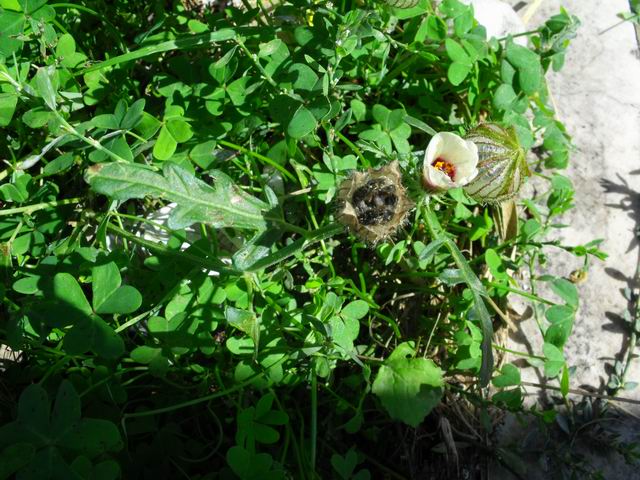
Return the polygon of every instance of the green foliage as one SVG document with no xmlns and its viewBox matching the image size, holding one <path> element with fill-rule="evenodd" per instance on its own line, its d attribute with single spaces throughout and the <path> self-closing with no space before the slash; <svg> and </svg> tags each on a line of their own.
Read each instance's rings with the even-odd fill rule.
<svg viewBox="0 0 640 480">
<path fill-rule="evenodd" d="M 2 479 L 17 471 L 19 478 L 31 479 L 50 478 L 70 478 L 74 479 L 91 478 L 92 472 L 100 472 L 99 478 L 114 479 L 119 478 L 118 464 L 112 460 L 103 460 L 106 453 L 119 451 L 123 445 L 119 431 L 113 423 L 103 419 L 81 418 L 81 399 L 70 382 L 61 381 L 52 412 L 47 392 L 39 385 L 31 385 L 22 392 L 18 406 L 18 415 L 16 420 L 0 428 L 0 448 L 3 456 L 11 458 L 11 464 L 3 464 Z M 74 459 L 70 465 L 65 457 Z M 14 453 L 17 457 L 10 457 L 10 453 Z"/>
<path fill-rule="evenodd" d="M 355 471 L 359 462 L 358 461 L 358 456 L 352 447 L 343 457 L 338 454 L 331 455 L 331 464 L 341 480 L 367 480 L 371 478 L 370 472 L 365 469 Z"/>
<path fill-rule="evenodd" d="M 1 359 L 7 393 L 0 423 L 0 478 L 241 478 L 335 478 L 365 480 L 412 470 L 402 449 L 388 448 L 417 434 L 405 429 L 438 429 L 439 404 L 460 395 L 477 406 L 484 428 L 490 429 L 489 407 L 523 410 L 519 368 L 509 362 L 497 372 L 493 360 L 502 347 L 494 343 L 511 294 L 529 299 L 545 342 L 543 351 L 522 355 L 568 393 L 570 372 L 562 351 L 579 311 L 578 290 L 568 280 L 544 275 L 547 247 L 559 247 L 584 260 L 584 273 L 594 258 L 604 259 L 598 241 L 576 246 L 549 239 L 564 213 L 574 207 L 571 180 L 557 172 L 567 166 L 571 140 L 553 110 L 543 74 L 560 67 L 579 22 L 563 10 L 530 35 L 530 48 L 515 44 L 511 38 L 489 40 L 470 7 L 456 0 L 373 2 L 282 2 L 272 7 L 191 10 L 180 2 L 59 2 L 0 0 L 0 150 L 6 165 L 0 176 L 0 341 L 21 357 Z M 519 199 L 520 214 L 505 224 L 506 205 L 480 205 L 459 189 L 426 199 L 419 182 L 423 150 L 437 131 L 468 132 L 484 119 L 514 128 L 521 146 L 544 153 L 529 165 L 543 184 L 538 197 Z M 356 170 L 380 167 L 396 160 L 415 208 L 394 238 L 366 246 L 336 222 L 340 184 Z M 517 278 L 526 269 L 532 278 L 529 290 Z M 437 455 L 437 441 L 428 439 L 425 453 Z M 553 301 L 539 295 L 540 285 L 547 285 Z M 58 391 L 52 412 L 47 398 Z"/>
<path fill-rule="evenodd" d="M 265 228 L 263 211 L 267 209 L 267 204 L 254 197 L 247 194 L 235 185 L 227 175 L 220 171 L 210 171 L 214 186 L 209 185 L 174 163 L 166 163 L 163 167 L 163 176 L 141 165 L 133 164 L 110 163 L 96 165 L 87 170 L 86 180 L 95 191 L 119 200 L 149 197 L 164 198 L 177 204 L 168 221 L 169 228 L 178 229 L 187 227 L 197 222 L 208 223 L 217 228 L 224 227 L 233 227 L 255 229 Z"/>
<path fill-rule="evenodd" d="M 380 368 L 377 376 L 372 386 L 372 391 L 380 400 L 391 416 L 415 427 L 421 423 L 425 417 L 440 401 L 443 391 L 442 371 L 430 360 L 422 358 L 410 358 L 417 352 L 407 343 L 402 343 L 395 349 Z"/>
</svg>

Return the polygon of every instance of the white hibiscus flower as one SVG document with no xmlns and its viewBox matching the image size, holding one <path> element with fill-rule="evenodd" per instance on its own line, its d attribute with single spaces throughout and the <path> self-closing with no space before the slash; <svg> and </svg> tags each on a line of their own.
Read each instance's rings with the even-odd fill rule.
<svg viewBox="0 0 640 480">
<path fill-rule="evenodd" d="M 436 134 L 430 141 L 425 154 L 423 169 L 423 185 L 429 190 L 444 190 L 464 186 L 476 177 L 478 173 L 478 148 L 473 142 L 468 141 L 453 133 L 447 132 L 442 132 Z"/>
</svg>

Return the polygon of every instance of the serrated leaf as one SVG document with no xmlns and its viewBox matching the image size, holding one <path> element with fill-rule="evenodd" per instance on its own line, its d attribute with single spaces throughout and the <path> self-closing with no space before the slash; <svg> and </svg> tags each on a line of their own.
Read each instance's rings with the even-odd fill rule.
<svg viewBox="0 0 640 480">
<path fill-rule="evenodd" d="M 198 222 L 210 224 L 216 228 L 232 227 L 262 230 L 267 226 L 262 212 L 268 209 L 268 205 L 260 200 L 246 193 L 233 183 L 229 177 L 222 172 L 215 170 L 209 172 L 214 182 L 211 186 L 172 162 L 168 162 L 163 165 L 163 175 L 137 164 L 112 163 L 98 164 L 88 169 L 85 175 L 85 179 L 95 191 L 118 200 L 149 197 L 165 199 L 176 203 L 177 207 L 172 212 L 168 221 L 168 226 L 173 229 L 184 228 Z"/>
</svg>

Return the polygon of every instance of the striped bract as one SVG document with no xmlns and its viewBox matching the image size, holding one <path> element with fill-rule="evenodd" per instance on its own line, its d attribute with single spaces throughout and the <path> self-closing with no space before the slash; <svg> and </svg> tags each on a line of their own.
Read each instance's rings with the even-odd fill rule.
<svg viewBox="0 0 640 480">
<path fill-rule="evenodd" d="M 529 174 L 525 154 L 520 145 L 513 127 L 505 128 L 495 124 L 487 123 L 478 126 L 469 133 L 465 138 L 474 142 L 478 149 L 479 158 L 478 167 L 479 172 L 475 179 L 464 187 L 465 192 L 476 201 L 484 203 L 492 203 L 501 202 L 513 198 L 518 192 L 525 179 Z"/>
<path fill-rule="evenodd" d="M 384 2 L 393 7 L 398 8 L 411 8 L 415 6 L 419 3 L 419 0 L 384 0 Z"/>
</svg>

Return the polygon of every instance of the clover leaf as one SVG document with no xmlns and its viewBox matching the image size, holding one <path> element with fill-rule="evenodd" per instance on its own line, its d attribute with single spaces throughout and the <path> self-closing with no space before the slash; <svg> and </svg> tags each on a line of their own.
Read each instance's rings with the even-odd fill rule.
<svg viewBox="0 0 640 480">
<path fill-rule="evenodd" d="M 82 458 L 85 463 L 109 453 L 119 451 L 123 446 L 121 437 L 117 428 L 112 422 L 102 419 L 82 418 L 80 397 L 70 382 L 64 379 L 59 387 L 52 411 L 47 393 L 40 385 L 31 385 L 24 390 L 19 399 L 17 420 L 0 427 L 0 458 L 13 450 L 23 459 L 30 458 L 28 464 L 20 461 L 14 463 L 13 469 L 22 479 L 81 478 L 72 468 L 68 460 Z M 115 470 L 111 468 L 113 475 L 105 478 L 118 478 L 119 470 L 116 463 Z M 4 461 L 0 474 L 7 473 Z"/>
</svg>

